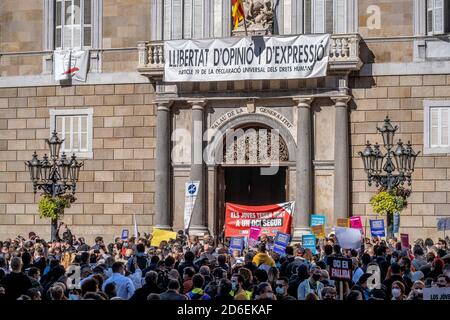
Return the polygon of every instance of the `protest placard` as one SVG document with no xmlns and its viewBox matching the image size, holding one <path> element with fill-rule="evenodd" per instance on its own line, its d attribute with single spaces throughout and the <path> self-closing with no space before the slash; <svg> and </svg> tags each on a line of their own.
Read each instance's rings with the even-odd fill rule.
<svg viewBox="0 0 450 320">
<path fill-rule="evenodd" d="M 384 219 L 377 219 L 375 220 L 370 220 L 370 228 L 372 237 L 384 237 L 386 236 L 385 231 Z"/>
<path fill-rule="evenodd" d="M 258 239 L 261 233 L 261 227 L 253 226 L 250 229 L 249 233 L 248 242 L 248 246 L 251 247 L 255 247 L 258 241 Z"/>
<path fill-rule="evenodd" d="M 336 237 L 340 246 L 344 249 L 360 249 L 361 247 L 361 232 L 359 229 L 349 228 L 335 227 L 335 231 Z"/>
<path fill-rule="evenodd" d="M 349 218 L 350 223 L 350 227 L 352 228 L 361 230 L 362 234 L 363 232 L 363 225 L 362 221 L 361 216 L 353 216 Z"/>
<path fill-rule="evenodd" d="M 424 288 L 423 291 L 423 300 L 435 300 L 446 301 L 444 300 L 450 301 L 450 287 L 442 287 L 444 288 L 438 287 L 432 287 L 428 288 Z"/>
<path fill-rule="evenodd" d="M 437 218 L 437 230 L 440 231 L 450 230 L 450 218 L 446 217 L 447 218 Z"/>
<path fill-rule="evenodd" d="M 325 225 L 326 223 L 326 217 L 323 215 L 322 215 L 315 214 L 311 215 L 311 227 L 319 225 Z"/>
<path fill-rule="evenodd" d="M 121 235 L 121 240 L 127 240 L 129 235 L 129 233 L 128 229 L 123 229 Z"/>
<path fill-rule="evenodd" d="M 169 231 L 156 228 L 153 228 L 151 243 L 151 247 L 152 246 L 158 247 L 162 241 L 168 241 L 171 239 L 176 239 L 176 236 L 177 234 L 178 233 Z"/>
<path fill-rule="evenodd" d="M 401 242 L 402 249 L 409 249 L 409 235 L 407 234 L 400 234 Z"/>
<path fill-rule="evenodd" d="M 278 232 L 276 236 L 275 235 L 273 250 L 274 251 L 282 255 L 285 254 L 285 250 L 288 245 L 289 245 L 290 239 L 290 235 L 285 233 Z"/>
<path fill-rule="evenodd" d="M 345 218 L 338 218 L 337 221 L 337 226 L 339 227 L 343 227 L 348 228 L 350 226 L 349 223 L 349 219 Z"/>
<path fill-rule="evenodd" d="M 324 239 L 325 237 L 325 227 L 322 223 L 322 225 L 316 225 L 311 227 L 311 233 L 315 235 L 318 239 Z"/>
<path fill-rule="evenodd" d="M 352 280 L 352 260 L 348 258 L 336 257 L 329 257 L 328 259 L 328 263 L 330 270 L 330 279 L 333 280 L 337 281 L 348 280 Z"/>
<path fill-rule="evenodd" d="M 237 250 L 241 253 L 238 253 L 241 255 L 243 250 L 244 244 L 244 238 L 240 237 L 232 237 L 230 240 L 229 253 L 232 254 L 233 252 L 233 251 Z"/>
<path fill-rule="evenodd" d="M 302 238 L 302 244 L 305 249 L 310 249 L 313 254 L 316 254 L 316 236 L 314 235 L 303 235 Z"/>
</svg>

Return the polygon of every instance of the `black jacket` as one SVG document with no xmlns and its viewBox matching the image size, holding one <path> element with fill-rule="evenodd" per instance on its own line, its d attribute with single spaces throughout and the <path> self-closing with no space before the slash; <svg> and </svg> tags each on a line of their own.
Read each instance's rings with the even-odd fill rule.
<svg viewBox="0 0 450 320">
<path fill-rule="evenodd" d="M 160 299 L 163 300 L 187 300 L 187 297 L 184 295 L 180 294 L 173 290 L 168 290 L 160 294 Z"/>
<path fill-rule="evenodd" d="M 20 295 L 25 294 L 28 289 L 32 287 L 31 281 L 29 277 L 23 273 L 15 273 L 13 272 L 5 276 L 3 280 L 3 284 L 5 288 L 5 292 L 7 300 L 17 300 Z"/>
<path fill-rule="evenodd" d="M 157 294 L 161 293 L 161 290 L 154 284 L 145 284 L 145 285 L 135 291 L 134 295 L 129 299 L 132 301 L 146 301 L 149 294 L 150 295 L 151 293 L 155 293 Z"/>
</svg>

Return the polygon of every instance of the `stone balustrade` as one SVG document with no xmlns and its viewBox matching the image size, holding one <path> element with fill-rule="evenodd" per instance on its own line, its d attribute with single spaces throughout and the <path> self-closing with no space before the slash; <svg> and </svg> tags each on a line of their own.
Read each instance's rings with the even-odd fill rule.
<svg viewBox="0 0 450 320">
<path fill-rule="evenodd" d="M 359 34 L 333 34 L 331 37 L 329 53 L 329 71 L 353 71 L 361 69 L 362 63 L 359 56 L 360 40 Z M 142 41 L 138 43 L 139 60 L 138 71 L 144 75 L 154 78 L 162 78 L 164 71 L 164 41 Z"/>
</svg>

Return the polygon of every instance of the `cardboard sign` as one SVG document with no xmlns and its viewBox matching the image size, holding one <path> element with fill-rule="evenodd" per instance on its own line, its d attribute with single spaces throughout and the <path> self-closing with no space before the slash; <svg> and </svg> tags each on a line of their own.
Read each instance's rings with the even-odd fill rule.
<svg viewBox="0 0 450 320">
<path fill-rule="evenodd" d="M 350 222 L 350 226 L 351 228 L 363 230 L 363 225 L 362 221 L 361 216 L 354 216 L 349 218 Z"/>
<path fill-rule="evenodd" d="M 349 219 L 345 218 L 338 218 L 337 221 L 337 225 L 338 227 L 342 227 L 346 228 L 350 227 L 349 223 Z"/>
<path fill-rule="evenodd" d="M 123 229 L 121 235 L 121 240 L 127 240 L 129 235 L 129 233 L 128 229 Z"/>
<path fill-rule="evenodd" d="M 289 233 L 291 230 L 291 224 L 295 201 L 290 202 L 261 206 L 247 206 L 230 203 L 226 203 L 225 230 L 225 237 L 238 237 L 249 236 L 251 226 L 252 227 L 261 227 L 261 234 L 264 234 L 268 236 L 275 236 L 277 232 Z"/>
<path fill-rule="evenodd" d="M 400 221 L 400 214 L 401 213 L 397 212 L 395 214 L 394 212 L 393 221 L 393 232 L 394 234 L 399 233 Z"/>
<path fill-rule="evenodd" d="M 347 281 L 345 280 L 351 281 L 352 279 L 352 260 L 348 258 L 336 257 L 329 257 L 328 262 L 330 270 L 330 279 L 332 280 L 343 281 Z"/>
<path fill-rule="evenodd" d="M 154 228 L 153 229 L 151 242 L 151 246 L 158 247 L 162 241 L 168 241 L 171 239 L 176 239 L 177 234 L 178 233 L 165 230 Z"/>
<path fill-rule="evenodd" d="M 435 300 L 446 301 L 444 300 L 450 301 L 450 287 L 438 288 L 440 287 L 432 287 L 430 288 L 424 288 L 423 291 L 423 300 Z"/>
<path fill-rule="evenodd" d="M 370 224 L 371 233 L 372 237 L 384 237 L 386 236 L 385 231 L 384 220 L 382 219 L 379 219 L 375 220 L 369 220 Z"/>
<path fill-rule="evenodd" d="M 360 249 L 361 247 L 361 232 L 359 229 L 349 228 L 336 227 L 335 229 L 336 237 L 338 241 L 340 246 L 344 249 Z"/>
<path fill-rule="evenodd" d="M 278 232 L 276 236 L 275 235 L 273 250 L 281 255 L 284 255 L 286 247 L 289 245 L 290 240 L 290 236 L 291 235 L 279 232 Z"/>
<path fill-rule="evenodd" d="M 409 235 L 407 234 L 400 234 L 401 242 L 402 249 L 409 249 Z"/>
<path fill-rule="evenodd" d="M 437 218 L 437 230 L 440 231 L 450 230 L 450 218 Z"/>
<path fill-rule="evenodd" d="M 325 227 L 323 224 L 321 225 L 312 226 L 311 229 L 312 234 L 313 234 L 319 239 L 324 239 L 325 237 Z"/>
<path fill-rule="evenodd" d="M 241 254 L 243 250 L 244 246 L 244 238 L 240 237 L 233 237 L 230 239 L 230 243 L 229 252 L 231 254 L 234 252 L 232 251 L 238 250 L 240 253 Z"/>
<path fill-rule="evenodd" d="M 325 225 L 326 223 L 326 217 L 324 215 L 320 215 L 314 214 L 315 215 L 311 215 L 311 227 L 319 225 Z"/>
<path fill-rule="evenodd" d="M 310 249 L 313 254 L 316 254 L 316 236 L 314 235 L 303 235 L 302 238 L 302 246 L 306 249 Z"/>
</svg>

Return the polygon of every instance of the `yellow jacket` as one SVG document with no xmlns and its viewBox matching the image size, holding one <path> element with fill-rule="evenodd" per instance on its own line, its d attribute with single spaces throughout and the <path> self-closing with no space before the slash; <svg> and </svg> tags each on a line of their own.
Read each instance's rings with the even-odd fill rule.
<svg viewBox="0 0 450 320">
<path fill-rule="evenodd" d="M 254 257 L 252 261 L 256 266 L 260 266 L 262 264 L 268 265 L 272 267 L 275 267 L 275 261 L 266 253 L 258 252 Z"/>
</svg>

